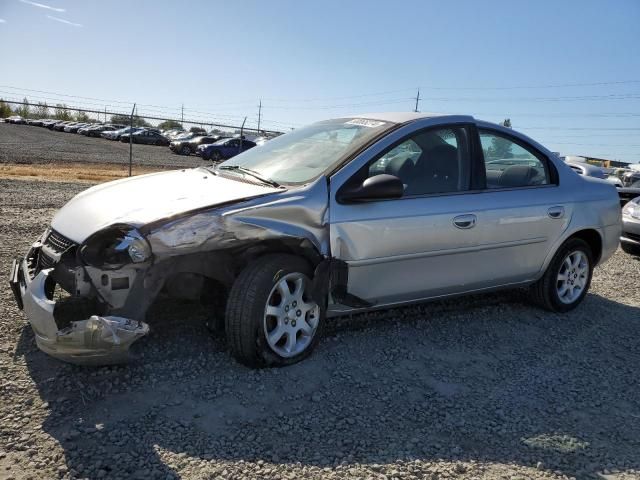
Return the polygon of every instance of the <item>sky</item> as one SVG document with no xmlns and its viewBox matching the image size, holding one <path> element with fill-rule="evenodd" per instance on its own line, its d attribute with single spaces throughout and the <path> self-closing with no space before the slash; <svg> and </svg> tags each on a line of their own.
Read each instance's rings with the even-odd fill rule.
<svg viewBox="0 0 640 480">
<path fill-rule="evenodd" d="M 353 0 L 188 1 L 138 0 L 0 0 L 0 98 L 58 103 L 114 111 L 129 111 L 135 101 L 140 115 L 180 118 L 184 104 L 184 118 L 238 125 L 247 116 L 247 126 L 256 127 L 260 100 L 262 128 L 285 131 L 314 121 L 369 112 L 413 110 L 420 89 L 419 111 L 467 114 L 496 123 L 510 117 L 513 127 L 557 152 L 640 163 L 640 0 L 564 0 L 509 1 Z"/>
</svg>

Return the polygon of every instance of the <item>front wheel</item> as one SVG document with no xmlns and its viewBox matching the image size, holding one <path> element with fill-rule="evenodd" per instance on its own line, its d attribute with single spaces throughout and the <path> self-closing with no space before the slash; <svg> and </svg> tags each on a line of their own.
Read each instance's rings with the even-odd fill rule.
<svg viewBox="0 0 640 480">
<path fill-rule="evenodd" d="M 578 306 L 585 297 L 590 285 L 594 266 L 592 250 L 586 242 L 577 238 L 573 238 L 564 243 L 556 253 L 542 278 L 531 287 L 532 296 L 536 303 L 548 310 L 559 312 L 567 312 Z"/>
<path fill-rule="evenodd" d="M 219 151 L 213 151 L 210 155 L 210 160 L 214 162 L 218 162 L 222 160 L 222 157 Z"/>
<path fill-rule="evenodd" d="M 183 146 L 180 151 L 181 154 L 184 155 L 188 156 L 191 154 L 191 150 L 189 146 Z"/>
<path fill-rule="evenodd" d="M 283 366 L 295 363 L 307 357 L 320 339 L 323 323 L 324 309 L 313 298 L 311 277 L 312 273 L 311 266 L 303 259 L 295 256 L 278 254 L 263 257 L 246 267 L 237 278 L 230 292 L 226 308 L 225 327 L 228 344 L 234 357 L 243 364 L 252 367 Z"/>
</svg>

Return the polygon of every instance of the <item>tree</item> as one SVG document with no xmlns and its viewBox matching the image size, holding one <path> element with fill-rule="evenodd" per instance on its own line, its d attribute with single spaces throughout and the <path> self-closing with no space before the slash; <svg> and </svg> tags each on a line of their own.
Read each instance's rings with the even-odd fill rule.
<svg viewBox="0 0 640 480">
<path fill-rule="evenodd" d="M 20 105 L 16 110 L 16 114 L 24 118 L 29 118 L 30 114 L 30 108 L 29 103 L 27 98 L 25 97 L 23 100 L 23 105 Z"/>
<path fill-rule="evenodd" d="M 47 102 L 38 102 L 37 106 L 35 108 L 33 115 L 36 118 L 41 118 L 39 119 L 48 118 L 49 116 L 49 109 L 46 103 Z"/>
<path fill-rule="evenodd" d="M 75 120 L 79 122 L 88 123 L 92 120 L 90 118 L 85 112 L 79 111 L 78 111 L 75 116 Z"/>
<path fill-rule="evenodd" d="M 156 127 L 162 130 L 177 129 L 183 129 L 183 125 L 179 122 L 175 120 L 167 120 L 162 122 Z"/>
<path fill-rule="evenodd" d="M 0 118 L 6 118 L 13 115 L 13 113 L 9 105 L 3 101 L 4 100 L 0 98 Z"/>
<path fill-rule="evenodd" d="M 198 127 L 192 127 L 188 130 L 192 133 L 196 133 L 197 134 L 201 133 L 202 134 L 206 134 L 206 130 L 204 128 Z"/>
<path fill-rule="evenodd" d="M 71 113 L 70 112 L 67 108 L 65 104 L 57 104 L 54 108 L 54 118 L 61 121 L 68 121 L 72 119 Z"/>
<path fill-rule="evenodd" d="M 128 115 L 124 115 L 119 114 L 110 116 L 110 122 L 115 124 L 130 125 L 131 123 L 131 117 Z M 141 117 L 134 115 L 133 120 L 133 126 L 142 127 L 151 127 L 151 125 Z"/>
<path fill-rule="evenodd" d="M 492 159 L 504 159 L 513 158 L 512 147 L 512 142 L 504 138 L 494 136 L 492 139 L 491 145 L 488 149 L 488 156 Z"/>
<path fill-rule="evenodd" d="M 503 126 L 508 128 L 512 128 L 512 126 L 510 118 L 506 118 L 502 123 Z"/>
</svg>

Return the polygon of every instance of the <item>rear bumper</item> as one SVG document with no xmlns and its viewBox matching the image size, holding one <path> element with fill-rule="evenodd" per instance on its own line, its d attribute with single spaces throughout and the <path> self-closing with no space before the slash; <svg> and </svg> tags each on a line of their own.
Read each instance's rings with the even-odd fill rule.
<svg viewBox="0 0 640 480">
<path fill-rule="evenodd" d="M 44 352 L 63 361 L 86 365 L 100 365 L 126 362 L 129 358 L 129 348 L 133 342 L 148 333 L 150 327 L 144 322 L 120 317 L 92 315 L 85 319 L 73 321 L 63 328 L 58 327 L 55 317 L 57 302 L 47 296 L 47 283 L 53 281 L 50 277 L 54 269 L 43 269 L 32 278 L 29 269 L 28 258 L 14 260 L 10 281 L 18 306 L 22 308 L 33 329 L 38 348 Z"/>
</svg>

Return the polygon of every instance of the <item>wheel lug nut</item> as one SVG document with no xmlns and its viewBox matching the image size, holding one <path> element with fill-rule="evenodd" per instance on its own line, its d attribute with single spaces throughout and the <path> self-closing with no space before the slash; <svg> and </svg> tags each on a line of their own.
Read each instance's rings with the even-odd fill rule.
<svg viewBox="0 0 640 480">
<path fill-rule="evenodd" d="M 293 307 L 295 308 L 297 305 L 297 301 L 293 301 L 292 304 Z"/>
<path fill-rule="evenodd" d="M 301 310 L 297 310 L 296 313 L 296 314 L 298 317 L 301 316 Z"/>
<path fill-rule="evenodd" d="M 289 307 L 287 304 L 285 307 L 285 312 L 288 312 L 289 311 Z"/>
</svg>

